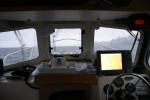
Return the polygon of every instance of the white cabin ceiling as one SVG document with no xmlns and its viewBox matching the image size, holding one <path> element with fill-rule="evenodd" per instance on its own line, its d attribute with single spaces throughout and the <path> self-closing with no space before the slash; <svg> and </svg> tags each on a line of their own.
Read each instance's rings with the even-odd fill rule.
<svg viewBox="0 0 150 100">
<path fill-rule="evenodd" d="M 32 22 L 43 21 L 96 21 L 98 19 L 102 20 L 106 20 L 122 18 L 126 18 L 133 14 L 141 13 L 145 13 L 150 14 L 150 12 L 146 12 L 140 11 L 142 12 L 132 11 L 133 12 L 125 11 L 104 11 L 82 10 L 51 10 L 49 11 L 22 11 L 6 12 L 0 12 L 0 20 L 7 20 L 24 21 L 31 20 Z"/>
</svg>

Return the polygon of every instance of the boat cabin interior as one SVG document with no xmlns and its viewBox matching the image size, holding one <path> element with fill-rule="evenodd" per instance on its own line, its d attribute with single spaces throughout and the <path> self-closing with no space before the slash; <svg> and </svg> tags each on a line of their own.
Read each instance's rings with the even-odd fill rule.
<svg viewBox="0 0 150 100">
<path fill-rule="evenodd" d="M 9 0 L 1 0 L 0 3 L 0 100 L 75 100 L 150 100 L 150 0 Z"/>
</svg>

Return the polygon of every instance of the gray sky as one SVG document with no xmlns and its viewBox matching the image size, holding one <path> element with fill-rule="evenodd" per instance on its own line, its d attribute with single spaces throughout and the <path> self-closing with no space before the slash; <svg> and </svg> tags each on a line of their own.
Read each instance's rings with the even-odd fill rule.
<svg viewBox="0 0 150 100">
<path fill-rule="evenodd" d="M 72 40 L 67 40 L 59 41 L 55 42 L 55 45 L 58 46 L 81 46 L 81 29 L 65 29 L 67 30 L 63 29 L 59 29 L 54 31 L 56 32 L 54 33 L 52 34 L 51 37 L 51 46 L 53 43 L 53 41 L 64 39 L 74 39 Z M 55 37 L 53 39 L 53 34 L 54 34 Z"/>
<path fill-rule="evenodd" d="M 18 40 L 15 34 L 14 35 L 14 31 L 10 31 L 8 32 L 1 32 L 0 35 L 0 48 L 15 47 L 20 47 L 19 41 Z M 23 40 L 25 44 L 25 47 L 31 47 L 37 45 L 36 36 L 36 31 L 33 29 L 24 29 L 26 30 L 21 30 L 20 32 Z"/>
<path fill-rule="evenodd" d="M 95 30 L 95 32 L 96 36 L 94 37 L 95 39 L 94 38 L 95 42 L 109 41 L 113 39 L 115 39 L 119 37 L 128 37 L 130 34 L 125 30 L 117 29 L 105 28 L 101 27 L 97 30 Z"/>
<path fill-rule="evenodd" d="M 95 31 L 96 36 L 95 37 L 95 42 L 108 41 L 113 40 L 111 39 L 115 39 L 119 37 L 128 37 L 130 34 L 125 30 L 116 29 L 106 28 L 100 27 L 100 29 L 96 30 Z M 0 48 L 11 47 L 20 47 L 20 45 L 16 36 L 13 31 L 9 31 L 11 32 L 1 32 L 0 35 Z M 81 40 L 81 29 L 75 29 L 77 30 L 71 29 L 67 30 L 67 32 L 63 29 L 64 30 L 58 29 L 60 30 L 55 30 L 54 36 L 55 36 L 54 40 L 57 41 L 55 40 L 66 39 L 70 39 Z M 25 44 L 25 47 L 31 47 L 37 45 L 36 36 L 36 31 L 33 29 L 27 29 L 20 31 L 22 37 Z M 70 41 L 63 41 L 55 42 L 55 45 L 58 46 L 81 46 L 81 42 L 80 41 L 76 41 L 72 40 Z M 51 41 L 53 41 L 53 37 L 51 35 Z M 4 34 L 5 33 L 7 34 Z"/>
</svg>

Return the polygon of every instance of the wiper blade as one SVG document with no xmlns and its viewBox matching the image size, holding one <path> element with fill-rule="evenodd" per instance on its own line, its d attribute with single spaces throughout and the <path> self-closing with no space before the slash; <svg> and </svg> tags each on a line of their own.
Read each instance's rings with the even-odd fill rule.
<svg viewBox="0 0 150 100">
<path fill-rule="evenodd" d="M 22 61 L 25 61 L 25 57 L 24 50 L 25 42 L 24 42 L 22 37 L 19 31 L 18 30 L 14 30 L 14 32 L 16 36 L 21 47 L 20 46 L 22 55 Z"/>
<path fill-rule="evenodd" d="M 139 32 L 136 33 L 138 34 L 136 34 L 134 42 L 132 46 L 131 52 L 132 52 L 136 42 L 138 37 Z"/>
<path fill-rule="evenodd" d="M 127 30 L 132 37 L 136 38 L 136 35 L 132 32 L 133 31 Z"/>
<path fill-rule="evenodd" d="M 19 31 L 17 30 L 14 31 L 16 36 L 18 40 L 20 45 L 21 45 L 21 47 L 25 46 L 25 42 L 24 42 L 22 37 Z"/>
</svg>

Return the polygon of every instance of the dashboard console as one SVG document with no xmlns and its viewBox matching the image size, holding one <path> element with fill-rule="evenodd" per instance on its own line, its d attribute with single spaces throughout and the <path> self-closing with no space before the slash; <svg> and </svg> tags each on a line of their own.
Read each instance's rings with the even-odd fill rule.
<svg viewBox="0 0 150 100">
<path fill-rule="evenodd" d="M 110 88 L 109 95 L 110 100 L 120 100 L 120 96 L 122 91 L 121 92 L 120 87 L 123 91 L 130 92 L 135 98 L 136 96 L 136 100 L 150 100 L 150 92 L 149 92 L 150 90 L 146 84 L 145 83 L 145 82 L 138 78 L 138 77 L 130 75 L 126 75 L 124 76 L 123 76 L 118 79 L 114 82 Z M 117 77 L 115 76 L 101 76 L 103 77 L 98 77 L 98 92 L 99 100 L 106 100 L 106 94 L 109 84 Z M 149 83 L 150 79 L 148 76 L 149 75 L 143 74 L 139 74 L 146 79 Z M 127 100 L 130 100 L 128 97 Z M 126 92 L 125 94 L 127 94 Z"/>
</svg>

